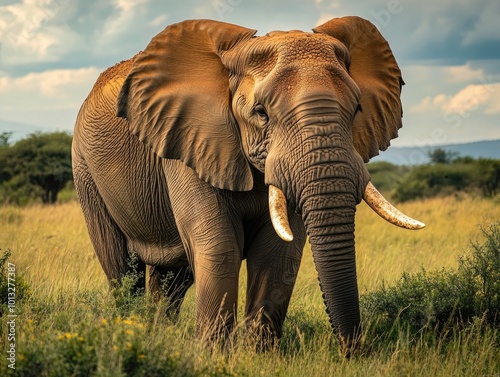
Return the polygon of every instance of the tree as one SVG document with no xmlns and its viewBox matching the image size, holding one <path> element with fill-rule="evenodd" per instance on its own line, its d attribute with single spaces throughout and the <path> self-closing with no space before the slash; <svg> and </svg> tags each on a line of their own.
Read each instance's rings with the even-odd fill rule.
<svg viewBox="0 0 500 377">
<path fill-rule="evenodd" d="M 3 187 L 4 195 L 10 200 L 18 203 L 37 196 L 41 198 L 44 203 L 55 203 L 59 192 L 72 178 L 71 153 L 71 145 L 72 137 L 65 132 L 43 133 L 38 132 L 30 135 L 25 139 L 18 141 L 14 145 L 3 147 L 0 151 L 0 182 Z"/>
<path fill-rule="evenodd" d="M 428 151 L 428 156 L 433 164 L 441 163 L 444 164 L 450 164 L 458 154 L 458 153 L 439 148 L 437 148 L 429 152 Z"/>
<path fill-rule="evenodd" d="M 0 132 L 0 148 L 7 147 L 10 145 L 10 139 L 13 133 L 11 132 Z"/>
<path fill-rule="evenodd" d="M 484 196 L 494 197 L 493 196 L 500 192 L 500 160 L 486 159 L 478 159 L 475 165 L 475 169 L 476 181 L 479 188 L 482 192 Z"/>
</svg>

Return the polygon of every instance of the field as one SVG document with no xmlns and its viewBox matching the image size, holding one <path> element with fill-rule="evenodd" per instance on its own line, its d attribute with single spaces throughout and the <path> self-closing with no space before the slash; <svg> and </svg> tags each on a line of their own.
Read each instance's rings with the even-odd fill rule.
<svg viewBox="0 0 500 377">
<path fill-rule="evenodd" d="M 500 375 L 499 346 L 493 345 L 498 334 L 476 331 L 457 333 L 445 344 L 437 338 L 433 341 L 412 341 L 402 332 L 396 342 L 346 361 L 339 353 L 335 337 L 331 334 L 310 252 L 307 245 L 286 323 L 284 338 L 279 346 L 267 352 L 254 352 L 243 330 L 230 351 L 207 348 L 193 336 L 194 290 L 190 291 L 182 309 L 180 321 L 174 325 L 162 316 L 162 307 L 134 297 L 125 289 L 113 295 L 127 304 L 116 308 L 103 273 L 93 253 L 79 206 L 75 201 L 54 206 L 0 207 L 0 246 L 2 253 L 8 249 L 13 251 L 9 261 L 14 264 L 18 293 L 26 281 L 25 297 L 16 303 L 16 371 L 7 368 L 6 353 L 2 351 L 1 374 L 44 376 L 83 376 L 87 375 L 120 376 L 136 375 L 151 376 L 201 375 L 218 376 L 393 376 L 409 375 L 413 376 Z M 478 224 L 486 225 L 500 219 L 500 206 L 497 201 L 456 196 L 408 203 L 400 206 L 401 210 L 426 223 L 427 227 L 420 231 L 409 231 L 397 228 L 383 221 L 363 203 L 358 207 L 356 231 L 358 278 L 361 295 L 372 291 L 384 284 L 389 286 L 399 279 L 402 273 L 457 267 L 458 256 L 468 253 L 470 240 L 480 242 L 483 238 Z M 5 312 L 2 321 L 2 350 L 9 350 L 7 318 Z M 244 292 L 245 276 L 242 270 L 240 290 Z M 365 327 L 370 328 L 370 318 L 364 318 Z M 240 308 L 244 307 L 242 293 Z"/>
</svg>

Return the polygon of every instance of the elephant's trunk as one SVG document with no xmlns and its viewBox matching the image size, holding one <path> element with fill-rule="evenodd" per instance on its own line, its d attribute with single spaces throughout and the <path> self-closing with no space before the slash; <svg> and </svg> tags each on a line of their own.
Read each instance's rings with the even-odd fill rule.
<svg viewBox="0 0 500 377">
<path fill-rule="evenodd" d="M 360 319 L 354 243 L 354 217 L 357 202 L 352 180 L 347 178 L 338 178 L 330 181 L 317 181 L 309 183 L 302 192 L 301 199 L 302 216 L 305 224 L 311 247 L 327 312 L 331 323 L 346 350 L 350 349 L 357 341 L 360 334 Z"/>
<path fill-rule="evenodd" d="M 355 346 L 361 334 L 358 289 L 357 285 L 354 240 L 354 223 L 356 206 L 362 196 L 372 208 L 384 218 L 394 224 L 413 229 L 419 228 L 424 225 L 404 215 L 387 202 L 369 182 L 368 172 L 362 163 L 357 163 L 355 158 L 349 157 L 348 148 L 327 147 L 313 148 L 294 165 L 299 168 L 294 173 L 296 179 L 290 184 L 283 183 L 287 188 L 287 195 L 301 214 L 307 231 L 326 307 L 332 326 L 336 330 L 346 352 Z M 287 222 L 285 195 L 270 182 L 270 209 L 272 221 L 278 234 L 286 241 L 292 241 L 293 235 Z M 333 161 L 317 156 L 333 156 L 338 158 Z"/>
<path fill-rule="evenodd" d="M 310 243 L 326 308 L 332 325 L 346 350 L 356 344 L 360 334 L 360 319 L 354 244 L 354 219 L 356 204 L 360 201 L 369 177 L 360 159 L 352 148 L 333 132 L 328 136 L 316 136 L 312 132 L 303 137 L 302 148 L 303 154 L 285 162 L 279 153 L 270 153 L 266 166 L 266 179 L 270 187 L 270 208 L 275 228 L 282 238 L 288 241 L 291 237 L 291 232 L 285 221 L 287 217 L 283 210 L 287 208 L 283 203 L 275 208 L 271 198 L 285 198 L 280 189 L 285 193 L 291 207 L 301 214 Z M 283 172 L 284 179 L 279 179 L 279 172 Z M 278 173 L 270 167 L 277 167 Z"/>
</svg>

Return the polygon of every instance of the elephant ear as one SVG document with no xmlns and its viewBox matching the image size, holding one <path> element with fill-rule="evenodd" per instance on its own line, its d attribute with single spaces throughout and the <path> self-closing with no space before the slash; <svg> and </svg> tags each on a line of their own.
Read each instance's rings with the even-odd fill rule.
<svg viewBox="0 0 500 377">
<path fill-rule="evenodd" d="M 354 146 L 366 163 L 381 151 L 386 150 L 390 144 L 390 140 L 398 136 L 398 130 L 402 125 L 402 107 L 400 98 L 401 88 L 404 83 L 401 76 L 401 72 L 393 55 L 388 43 L 372 23 L 359 17 L 350 16 L 346 17 L 333 19 L 320 26 L 313 29 L 314 32 L 326 34 L 339 40 L 346 46 L 350 53 L 350 59 L 349 74 L 359 87 L 361 93 L 360 102 L 360 109 L 354 119 L 353 132 Z"/>
<path fill-rule="evenodd" d="M 144 51 L 138 54 L 118 96 L 117 115 L 128 120 L 130 131 L 158 155 L 168 159 L 178 159 L 195 170 L 200 178 L 218 188 L 239 191 L 250 190 L 253 186 L 253 179 L 251 169 L 242 151 L 237 124 L 230 109 L 229 74 L 220 59 L 220 54 L 254 35 L 256 31 L 235 25 L 209 20 L 190 20 L 171 25 L 154 37 Z"/>
</svg>

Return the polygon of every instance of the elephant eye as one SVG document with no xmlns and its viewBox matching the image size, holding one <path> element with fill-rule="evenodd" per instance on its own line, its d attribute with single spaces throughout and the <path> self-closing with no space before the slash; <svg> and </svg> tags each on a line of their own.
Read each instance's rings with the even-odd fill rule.
<svg viewBox="0 0 500 377">
<path fill-rule="evenodd" d="M 267 113 L 266 110 L 262 104 L 257 104 L 254 109 L 254 111 L 258 118 L 259 123 L 262 125 L 266 124 L 268 122 L 269 118 Z"/>
</svg>

